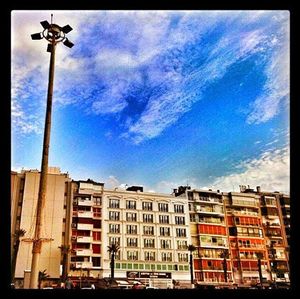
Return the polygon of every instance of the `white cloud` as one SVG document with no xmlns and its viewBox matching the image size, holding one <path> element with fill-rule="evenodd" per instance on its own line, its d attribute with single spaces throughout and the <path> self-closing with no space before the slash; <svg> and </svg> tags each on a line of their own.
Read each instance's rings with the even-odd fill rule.
<svg viewBox="0 0 300 299">
<path fill-rule="evenodd" d="M 223 77 L 229 67 L 238 60 L 244 58 L 249 55 L 259 51 L 258 44 L 264 41 L 266 37 L 258 30 L 246 32 L 236 36 L 229 32 L 225 35 L 221 39 L 209 54 L 205 63 L 199 68 L 184 76 L 182 76 L 179 72 L 173 71 L 168 76 L 160 74 L 158 77 L 163 78 L 171 87 L 159 97 L 151 97 L 145 109 L 138 120 L 129 127 L 128 133 L 122 136 L 131 138 L 137 144 L 145 140 L 153 138 L 161 134 L 167 128 L 174 123 L 185 113 L 190 110 L 193 104 L 201 99 L 202 93 L 208 85 L 215 80 Z"/>
<path fill-rule="evenodd" d="M 114 188 L 118 187 L 120 184 L 119 180 L 114 176 L 111 175 L 111 177 L 110 175 L 107 181 L 107 183 L 105 183 L 105 187 L 113 189 Z"/>
<path fill-rule="evenodd" d="M 280 149 L 266 151 L 259 156 L 258 158 L 241 162 L 236 168 L 242 170 L 242 172 L 237 172 L 215 179 L 212 185 L 214 189 L 219 189 L 222 191 L 238 191 L 238 185 L 249 185 L 252 187 L 261 186 L 262 190 L 269 191 L 279 191 L 289 193 L 290 174 L 289 169 L 290 164 L 289 147 L 285 147 Z"/>
<path fill-rule="evenodd" d="M 268 39 L 268 43 L 272 45 L 272 47 L 278 47 L 270 59 L 266 68 L 265 73 L 267 77 L 267 81 L 265 84 L 263 93 L 251 104 L 251 111 L 246 119 L 249 124 L 253 123 L 257 124 L 266 122 L 278 114 L 279 110 L 279 106 L 282 100 L 289 100 L 289 91 L 290 85 L 289 81 L 290 77 L 289 44 L 289 25 L 288 23 L 289 19 L 282 21 L 282 32 L 278 32 L 277 36 L 272 36 Z M 281 41 L 278 40 L 281 34 Z"/>
</svg>

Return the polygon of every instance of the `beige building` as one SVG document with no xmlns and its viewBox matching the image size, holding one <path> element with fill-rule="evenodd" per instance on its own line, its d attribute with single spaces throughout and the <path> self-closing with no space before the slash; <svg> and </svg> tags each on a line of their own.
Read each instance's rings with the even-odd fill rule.
<svg viewBox="0 0 300 299">
<path fill-rule="evenodd" d="M 46 270 L 52 279 L 59 279 L 61 272 L 61 253 L 59 246 L 66 244 L 68 239 L 70 222 L 66 217 L 70 208 L 70 198 L 68 195 L 71 181 L 67 174 L 60 172 L 59 168 L 49 167 L 47 179 L 47 188 L 45 204 L 43 211 L 43 216 L 42 237 L 44 240 L 40 257 L 39 268 L 40 271 Z M 39 188 L 40 174 L 38 170 L 25 170 L 20 173 L 11 172 L 12 182 L 11 186 L 12 190 L 11 229 L 12 234 L 19 229 L 23 229 L 27 232 L 21 240 L 16 263 L 15 279 L 24 279 L 24 271 L 30 271 L 31 267 L 32 253 L 32 239 L 34 235 L 36 216 L 36 210 Z"/>
<path fill-rule="evenodd" d="M 186 198 L 177 198 L 172 195 L 144 192 L 142 187 L 133 186 L 124 190 L 119 189 L 111 190 L 105 189 L 103 195 L 103 205 L 102 209 L 103 225 L 103 231 L 107 233 L 102 235 L 103 255 L 102 261 L 103 273 L 103 277 L 110 277 L 110 255 L 106 248 L 113 243 L 117 243 L 121 247 L 116 257 L 115 266 L 115 277 L 124 278 L 136 278 L 145 283 L 165 288 L 172 287 L 172 280 L 180 281 L 181 284 L 190 283 L 190 276 L 187 246 L 191 243 L 189 228 L 189 218 L 188 203 Z"/>
</svg>

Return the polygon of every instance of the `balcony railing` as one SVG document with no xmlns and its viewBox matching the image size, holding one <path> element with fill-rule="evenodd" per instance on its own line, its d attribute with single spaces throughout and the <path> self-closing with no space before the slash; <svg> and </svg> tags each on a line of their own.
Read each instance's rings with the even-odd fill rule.
<svg viewBox="0 0 300 299">
<path fill-rule="evenodd" d="M 92 262 L 74 262 L 70 264 L 72 265 L 71 266 L 75 267 L 77 269 L 81 269 L 92 268 L 93 266 Z"/>
<path fill-rule="evenodd" d="M 93 239 L 92 238 L 91 236 L 77 236 L 77 242 L 80 243 L 91 243 Z"/>
<path fill-rule="evenodd" d="M 88 224 L 78 223 L 77 225 L 77 229 L 80 230 L 92 230 L 93 228 L 93 224 Z"/>
<path fill-rule="evenodd" d="M 93 218 L 93 212 L 89 211 L 73 211 L 73 216 L 77 217 L 86 218 Z"/>
<path fill-rule="evenodd" d="M 92 206 L 93 205 L 93 201 L 91 200 L 84 200 L 80 199 L 80 201 L 79 199 L 77 203 L 78 205 L 79 206 Z"/>
<path fill-rule="evenodd" d="M 81 249 L 77 248 L 76 250 L 75 248 L 76 255 L 79 256 L 88 256 L 92 255 L 93 251 L 90 249 Z"/>
</svg>

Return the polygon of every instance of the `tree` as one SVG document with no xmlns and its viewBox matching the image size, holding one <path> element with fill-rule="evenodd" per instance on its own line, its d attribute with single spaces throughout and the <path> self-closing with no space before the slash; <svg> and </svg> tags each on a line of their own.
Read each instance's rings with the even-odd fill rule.
<svg viewBox="0 0 300 299">
<path fill-rule="evenodd" d="M 223 258 L 223 262 L 222 263 L 223 267 L 224 275 L 225 282 L 229 281 L 227 279 L 227 260 L 229 257 L 229 253 L 228 249 L 223 249 L 220 255 L 221 258 Z"/>
<path fill-rule="evenodd" d="M 20 241 L 21 237 L 23 237 L 26 233 L 27 232 L 23 229 L 19 229 L 18 231 L 17 229 L 14 235 L 14 241 L 12 257 L 11 266 L 11 281 L 13 281 L 15 276 L 15 274 L 16 262 L 19 249 Z"/>
<path fill-rule="evenodd" d="M 196 250 L 196 247 L 193 245 L 188 245 L 188 248 L 187 248 L 190 253 L 190 273 L 191 279 L 191 283 L 192 285 L 194 281 L 193 274 L 193 257 L 192 253 Z"/>
<path fill-rule="evenodd" d="M 62 259 L 62 281 L 65 282 L 67 278 L 68 273 L 67 264 L 68 259 L 68 255 L 71 250 L 70 246 L 68 245 L 63 245 L 58 247 L 61 251 Z"/>
<path fill-rule="evenodd" d="M 46 280 L 49 276 L 50 277 L 50 275 L 48 275 L 46 271 L 47 271 L 46 269 L 42 271 L 39 271 L 38 276 L 38 287 L 40 290 L 42 281 Z"/>
<path fill-rule="evenodd" d="M 120 248 L 118 244 L 117 244 L 114 243 L 109 246 L 108 247 L 108 251 L 111 255 L 111 261 L 110 265 L 111 269 L 111 282 L 113 281 L 114 277 L 114 270 L 115 264 L 114 262 L 116 253 L 120 250 Z"/>
<path fill-rule="evenodd" d="M 261 260 L 263 257 L 263 253 L 259 252 L 256 252 L 256 255 L 258 259 L 258 261 L 257 265 L 258 265 L 259 276 L 261 287 L 262 285 L 263 280 L 262 271 L 261 264 Z"/>
</svg>

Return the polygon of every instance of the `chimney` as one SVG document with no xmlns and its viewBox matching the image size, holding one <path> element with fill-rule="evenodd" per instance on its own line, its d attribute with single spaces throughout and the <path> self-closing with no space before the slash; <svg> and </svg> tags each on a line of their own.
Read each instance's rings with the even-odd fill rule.
<svg viewBox="0 0 300 299">
<path fill-rule="evenodd" d="M 257 189 L 257 193 L 260 193 L 261 192 L 261 188 L 262 187 L 258 186 L 255 188 Z"/>
</svg>

